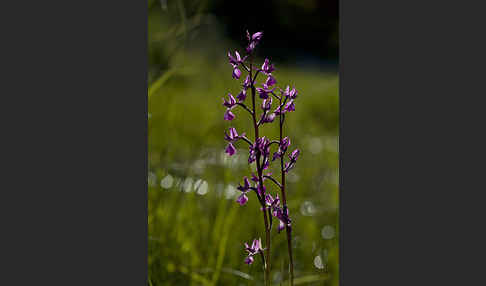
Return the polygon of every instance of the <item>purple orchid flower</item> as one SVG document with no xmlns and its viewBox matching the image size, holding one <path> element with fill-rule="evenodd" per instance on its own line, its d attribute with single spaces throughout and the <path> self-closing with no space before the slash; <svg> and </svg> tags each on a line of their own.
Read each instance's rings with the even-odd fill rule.
<svg viewBox="0 0 486 286">
<path fill-rule="evenodd" d="M 237 201 L 240 205 L 244 205 L 247 203 L 248 199 L 248 198 L 246 195 L 246 193 L 250 191 L 250 187 L 251 187 L 250 183 L 247 177 L 245 175 L 244 180 L 244 185 L 242 186 L 240 185 L 236 188 L 242 192 L 242 194 L 237 198 L 236 203 Z"/>
<path fill-rule="evenodd" d="M 270 195 L 272 194 L 267 194 L 265 197 L 265 201 L 268 208 L 274 208 L 279 206 L 280 200 L 278 194 L 276 195 L 275 199 Z"/>
<path fill-rule="evenodd" d="M 251 85 L 251 79 L 249 75 L 248 74 L 244 81 L 242 85 L 245 90 L 249 88 Z"/>
<path fill-rule="evenodd" d="M 267 111 L 271 109 L 272 99 L 270 96 L 269 98 L 268 98 L 264 100 L 263 99 L 262 105 L 262 109 L 263 111 Z"/>
<path fill-rule="evenodd" d="M 285 165 L 284 170 L 286 173 L 292 169 L 294 167 L 298 157 L 300 153 L 300 151 L 299 149 L 295 149 L 289 156 L 290 162 L 287 162 Z"/>
<path fill-rule="evenodd" d="M 262 248 L 261 239 L 260 237 L 258 240 L 256 239 L 253 240 L 251 247 L 245 242 L 244 244 L 245 248 L 245 249 L 248 253 L 248 255 L 245 259 L 245 263 L 248 264 L 252 264 L 254 260 L 253 257 L 255 255 L 263 251 L 264 249 Z"/>
<path fill-rule="evenodd" d="M 291 100 L 285 105 L 284 110 L 290 112 L 295 111 L 295 106 L 293 100 Z"/>
<path fill-rule="evenodd" d="M 238 102 L 243 102 L 246 98 L 246 90 L 244 89 L 242 90 L 241 90 L 239 94 L 237 96 Z"/>
<path fill-rule="evenodd" d="M 246 49 L 247 53 L 252 53 L 256 46 L 259 42 L 263 36 L 263 32 L 259 32 L 255 33 L 250 37 L 250 34 L 247 30 L 247 39 L 249 42 L 249 44 Z"/>
<path fill-rule="evenodd" d="M 228 135 L 225 131 L 225 140 L 229 142 L 232 142 L 239 138 L 238 134 L 235 128 L 231 127 L 229 130 L 229 134 Z"/>
<path fill-rule="evenodd" d="M 292 98 L 290 99 L 295 99 L 297 96 L 298 92 L 295 88 L 294 86 L 290 91 L 290 86 L 289 88 L 288 84 L 284 92 L 283 93 L 284 96 L 287 97 Z"/>
<path fill-rule="evenodd" d="M 241 75 L 241 71 L 237 68 L 235 67 L 233 70 L 232 77 L 235 79 L 239 79 Z"/>
<path fill-rule="evenodd" d="M 261 68 L 262 72 L 267 75 L 271 75 L 271 74 L 275 69 L 274 70 L 274 65 L 270 63 L 268 59 L 265 59 L 263 64 Z"/>
<path fill-rule="evenodd" d="M 235 50 L 235 56 L 234 58 L 228 50 L 228 56 L 230 64 L 235 68 L 236 67 L 243 62 L 241 57 L 237 50 L 236 52 Z"/>
<path fill-rule="evenodd" d="M 292 161 L 296 161 L 300 153 L 300 150 L 299 149 L 295 149 L 289 156 L 289 157 L 291 160 Z"/>
<path fill-rule="evenodd" d="M 273 122 L 276 116 L 276 114 L 275 113 L 271 113 L 267 115 L 263 118 L 262 123 L 269 123 Z"/>
<path fill-rule="evenodd" d="M 279 145 L 279 147 L 278 151 L 273 154 L 272 162 L 278 158 L 282 157 L 286 151 L 287 149 L 290 145 L 290 141 L 289 137 L 284 137 Z"/>
<path fill-rule="evenodd" d="M 271 86 L 277 83 L 276 79 L 271 75 L 269 75 L 265 83 L 266 85 L 270 87 Z"/>
<path fill-rule="evenodd" d="M 230 93 L 228 93 L 228 98 L 229 98 L 228 102 L 227 100 L 223 98 L 223 105 L 228 108 L 232 108 L 236 105 L 236 101 L 232 94 Z"/>
<path fill-rule="evenodd" d="M 285 228 L 285 226 L 291 226 L 291 221 L 288 214 L 288 209 L 284 212 L 282 208 L 278 207 L 275 207 L 274 209 L 273 215 L 278 218 L 280 222 L 279 221 L 278 232 L 279 232 Z"/>
<path fill-rule="evenodd" d="M 255 89 L 259 92 L 260 98 L 265 99 L 267 99 L 270 93 L 271 93 L 275 90 L 273 89 L 275 88 L 271 89 L 265 84 L 261 85 L 264 86 L 261 88 L 259 87 Z"/>
</svg>

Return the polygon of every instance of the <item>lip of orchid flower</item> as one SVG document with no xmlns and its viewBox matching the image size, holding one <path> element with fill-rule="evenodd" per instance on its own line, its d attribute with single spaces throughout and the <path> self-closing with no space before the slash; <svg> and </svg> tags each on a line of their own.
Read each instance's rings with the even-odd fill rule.
<svg viewBox="0 0 486 286">
<path fill-rule="evenodd" d="M 236 202 L 240 204 L 241 206 L 245 205 L 248 201 L 248 196 L 247 198 L 246 193 L 242 193 L 237 199 Z"/>
<path fill-rule="evenodd" d="M 253 256 L 250 255 L 246 257 L 244 261 L 245 263 L 246 264 L 251 265 L 254 261 L 254 260 Z"/>
<path fill-rule="evenodd" d="M 241 72 L 236 66 L 233 70 L 232 77 L 235 79 L 239 79 L 241 75 Z"/>
<path fill-rule="evenodd" d="M 229 154 L 229 156 L 232 156 L 236 153 L 236 149 L 231 142 L 230 142 L 227 147 L 225 151 L 225 153 Z"/>
</svg>

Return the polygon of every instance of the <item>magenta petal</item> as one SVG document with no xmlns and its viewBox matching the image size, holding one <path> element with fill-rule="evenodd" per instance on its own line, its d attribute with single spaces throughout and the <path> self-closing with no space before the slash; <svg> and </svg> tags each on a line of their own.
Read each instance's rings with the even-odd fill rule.
<svg viewBox="0 0 486 286">
<path fill-rule="evenodd" d="M 238 137 L 238 135 L 236 129 L 232 127 L 229 131 L 230 131 L 230 138 L 234 139 Z"/>
<path fill-rule="evenodd" d="M 234 68 L 233 71 L 232 77 L 236 79 L 239 79 L 241 75 L 241 71 L 237 68 Z"/>
<path fill-rule="evenodd" d="M 225 153 L 229 154 L 229 156 L 231 156 L 235 154 L 236 153 L 236 149 L 235 148 L 232 144 L 233 143 L 229 143 L 225 151 Z"/>
<path fill-rule="evenodd" d="M 279 234 L 285 227 L 285 224 L 280 220 L 279 223 L 278 230 Z"/>
<path fill-rule="evenodd" d="M 254 33 L 252 36 L 252 40 L 254 41 L 258 41 L 261 40 L 262 36 L 263 36 L 263 32 L 256 32 L 258 33 Z"/>
<path fill-rule="evenodd" d="M 254 259 L 252 256 L 248 256 L 246 257 L 244 262 L 249 265 L 253 263 Z"/>
<path fill-rule="evenodd" d="M 237 202 L 241 205 L 241 206 L 246 204 L 248 200 L 248 198 L 245 193 L 244 193 L 240 195 L 236 201 Z"/>
<path fill-rule="evenodd" d="M 246 98 L 246 91 L 244 88 L 237 96 L 237 98 L 239 102 L 243 102 Z"/>
</svg>

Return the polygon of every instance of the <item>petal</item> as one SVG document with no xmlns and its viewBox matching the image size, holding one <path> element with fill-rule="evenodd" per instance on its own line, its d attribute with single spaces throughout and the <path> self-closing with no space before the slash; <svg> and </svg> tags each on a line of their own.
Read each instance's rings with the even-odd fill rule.
<svg viewBox="0 0 486 286">
<path fill-rule="evenodd" d="M 241 206 L 246 204 L 248 200 L 248 198 L 245 193 L 244 193 L 240 195 L 236 201 L 237 202 L 241 205 Z"/>
<path fill-rule="evenodd" d="M 299 149 L 295 149 L 291 154 L 289 157 L 291 158 L 289 159 L 295 160 L 297 159 L 300 153 L 300 150 Z"/>
<path fill-rule="evenodd" d="M 228 93 L 229 101 L 229 102 L 231 105 L 235 105 L 236 104 L 236 100 L 235 99 L 231 93 Z"/>
<path fill-rule="evenodd" d="M 270 123 L 268 122 L 273 122 L 276 116 L 275 113 L 272 113 L 266 116 L 268 117 L 265 118 L 265 122 Z"/>
<path fill-rule="evenodd" d="M 238 136 L 237 132 L 235 128 L 231 127 L 229 130 L 230 134 L 230 138 L 234 139 L 238 137 Z"/>
<path fill-rule="evenodd" d="M 246 257 L 244 262 L 249 265 L 253 263 L 254 259 L 253 257 L 249 255 L 249 256 Z"/>
<path fill-rule="evenodd" d="M 246 91 L 244 88 L 237 96 L 237 98 L 239 102 L 243 102 L 246 98 Z"/>
<path fill-rule="evenodd" d="M 232 144 L 233 143 L 229 143 L 225 151 L 225 153 L 229 154 L 229 156 L 231 156 L 235 154 L 236 153 L 236 149 L 235 148 Z"/>
<path fill-rule="evenodd" d="M 252 245 L 252 247 L 253 251 L 257 252 L 260 248 L 260 244 L 259 240 L 255 239 L 254 238 Z"/>
<path fill-rule="evenodd" d="M 247 177 L 245 175 L 244 180 L 244 187 L 247 189 L 251 188 L 250 187 L 250 183 Z"/>
<path fill-rule="evenodd" d="M 236 79 L 239 79 L 241 75 L 241 71 L 237 68 L 234 68 L 233 72 L 232 77 Z"/>
<path fill-rule="evenodd" d="M 262 36 L 263 36 L 263 32 L 256 32 L 258 33 L 254 33 L 252 36 L 252 40 L 254 41 L 258 41 L 261 40 Z"/>
</svg>

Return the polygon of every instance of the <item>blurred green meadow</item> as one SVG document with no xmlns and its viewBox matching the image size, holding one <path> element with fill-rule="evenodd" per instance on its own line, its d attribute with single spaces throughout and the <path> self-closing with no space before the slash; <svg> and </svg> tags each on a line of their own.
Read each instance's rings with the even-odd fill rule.
<svg viewBox="0 0 486 286">
<path fill-rule="evenodd" d="M 227 50 L 242 49 L 243 42 L 234 42 L 224 37 L 220 27 L 213 18 L 196 13 L 192 15 L 175 2 L 174 7 L 175 14 L 165 15 L 163 7 L 156 6 L 159 2 L 149 1 L 148 175 L 148 285 L 263 285 L 262 261 L 257 257 L 251 266 L 244 264 L 245 253 L 243 243 L 259 237 L 265 238 L 260 206 L 252 192 L 245 207 L 235 203 L 238 194 L 237 185 L 254 170 L 247 164 L 248 146 L 243 142 L 236 143 L 237 154 L 229 158 L 225 152 L 224 131 L 233 126 L 240 133 L 245 131 L 250 139 L 254 138 L 248 113 L 239 107 L 234 110 L 236 117 L 233 121 L 224 121 L 222 99 L 227 93 L 238 94 L 241 82 L 233 79 L 226 55 Z M 339 219 L 338 215 L 339 195 L 338 153 L 339 117 L 338 77 L 336 72 L 313 67 L 275 61 L 277 86 L 295 85 L 299 93 L 296 103 L 296 111 L 286 117 L 284 136 L 291 137 L 291 149 L 300 148 L 301 154 L 295 168 L 289 172 L 287 179 L 287 199 L 292 220 L 295 274 L 295 285 L 339 285 Z M 274 285 L 288 285 L 288 256 L 285 232 L 278 234 L 275 226 L 272 230 L 271 279 Z M 260 132 L 272 139 L 278 139 L 278 124 L 264 124 Z M 279 179 L 279 166 L 270 166 L 271 171 Z M 273 184 L 267 184 L 267 188 L 274 196 L 277 190 Z M 272 35 L 265 35 L 260 45 L 265 45 L 265 38 Z M 263 57 L 256 61 L 261 64 Z M 279 223 L 274 218 L 274 226 Z"/>
</svg>

